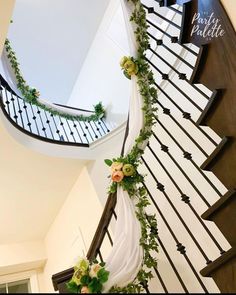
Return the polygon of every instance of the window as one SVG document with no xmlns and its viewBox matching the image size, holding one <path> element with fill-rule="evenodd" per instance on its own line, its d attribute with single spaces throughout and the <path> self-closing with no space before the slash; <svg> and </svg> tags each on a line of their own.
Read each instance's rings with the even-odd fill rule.
<svg viewBox="0 0 236 295">
<path fill-rule="evenodd" d="M 0 293 L 31 293 L 30 286 L 30 279 L 25 279 L 27 280 L 22 280 L 8 283 L 2 284 L 0 286 Z"/>
<path fill-rule="evenodd" d="M 35 271 L 25 271 L 27 272 L 22 272 L 1 276 L 0 277 L 0 294 L 6 294 L 8 293 L 13 294 L 34 293 L 38 293 L 39 291 L 38 287 L 37 272 Z"/>
</svg>

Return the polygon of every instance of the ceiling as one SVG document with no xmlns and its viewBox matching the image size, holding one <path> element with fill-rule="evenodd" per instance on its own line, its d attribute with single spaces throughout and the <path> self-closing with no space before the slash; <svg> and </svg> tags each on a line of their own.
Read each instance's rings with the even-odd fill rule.
<svg viewBox="0 0 236 295">
<path fill-rule="evenodd" d="M 14 243 L 32 240 L 38 240 L 43 239 L 61 207 L 73 185 L 77 179 L 81 170 L 84 165 L 83 161 L 49 157 L 35 152 L 17 143 L 8 133 L 0 123 L 0 185 L 0 244 Z"/>
<path fill-rule="evenodd" d="M 40 91 L 41 97 L 54 102 L 65 104 L 69 98 L 75 82 L 94 37 L 110 0 L 20 0 L 16 0 L 13 16 L 13 24 L 11 24 L 8 36 L 17 54 L 24 75 L 30 86 L 35 87 Z"/>
</svg>

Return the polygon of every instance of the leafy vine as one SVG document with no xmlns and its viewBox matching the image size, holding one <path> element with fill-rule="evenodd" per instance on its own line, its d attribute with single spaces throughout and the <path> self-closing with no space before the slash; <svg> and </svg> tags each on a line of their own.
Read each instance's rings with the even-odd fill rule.
<svg viewBox="0 0 236 295">
<path fill-rule="evenodd" d="M 54 115 L 57 115 L 69 120 L 90 121 L 96 121 L 100 119 L 105 116 L 105 110 L 101 102 L 100 102 L 94 106 L 94 113 L 89 116 L 79 115 L 74 115 L 58 110 L 55 108 L 47 106 L 38 100 L 40 93 L 35 88 L 31 88 L 26 82 L 22 74 L 20 69 L 20 65 L 17 59 L 16 54 L 13 50 L 10 43 L 9 39 L 6 39 L 5 43 L 5 47 L 7 54 L 7 58 L 8 58 L 15 75 L 17 82 L 17 87 L 23 95 L 23 99 L 27 102 L 37 106 L 42 109 L 49 112 Z"/>
<path fill-rule="evenodd" d="M 144 149 L 152 134 L 152 128 L 155 123 L 157 91 L 154 85 L 154 75 L 146 60 L 145 53 L 149 46 L 149 38 L 147 32 L 148 26 L 146 20 L 146 14 L 140 0 L 127 0 L 127 2 L 132 2 L 134 7 L 130 20 L 135 24 L 135 34 L 138 47 L 137 57 L 123 57 L 120 63 L 122 69 L 125 76 L 130 79 L 132 75 L 136 75 L 140 93 L 143 100 L 143 110 L 144 122 L 143 127 L 140 131 L 139 136 L 135 139 L 135 143 L 130 152 L 124 157 L 120 157 L 112 159 L 106 159 L 105 162 L 111 169 L 111 176 L 112 182 L 109 188 L 109 193 L 115 193 L 120 185 L 124 190 L 128 192 L 130 198 L 136 198 L 136 216 L 140 223 L 141 231 L 140 245 L 143 250 L 143 259 L 142 266 L 137 275 L 136 279 L 125 287 L 114 286 L 110 289 L 109 293 L 139 293 L 143 291 L 147 285 L 148 280 L 152 279 L 152 268 L 157 266 L 157 260 L 150 254 L 153 252 L 158 252 L 157 235 L 157 221 L 155 215 L 147 215 L 145 210 L 150 204 L 144 182 L 144 176 L 138 172 L 138 167 L 141 162 L 140 158 L 144 153 Z"/>
</svg>

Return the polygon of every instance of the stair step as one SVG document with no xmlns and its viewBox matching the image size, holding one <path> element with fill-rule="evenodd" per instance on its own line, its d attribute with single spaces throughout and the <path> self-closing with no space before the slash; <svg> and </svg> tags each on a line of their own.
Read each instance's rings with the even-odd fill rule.
<svg viewBox="0 0 236 295">
<path fill-rule="evenodd" d="M 190 81 L 191 84 L 195 84 L 199 83 L 199 78 L 201 75 L 201 73 L 205 66 L 205 62 L 207 58 L 208 48 L 209 48 L 209 44 L 205 44 L 201 46 L 198 54 L 196 63 L 195 64 L 194 69 L 191 76 Z"/>
<path fill-rule="evenodd" d="M 236 227 L 236 190 L 230 190 L 222 197 L 212 206 L 207 211 L 202 214 L 202 218 L 206 220 L 213 221 L 218 227 L 232 246 L 236 246 L 236 233 L 235 235 Z"/>
<path fill-rule="evenodd" d="M 201 169 L 209 171 L 215 164 L 224 152 L 227 147 L 228 147 L 231 142 L 231 138 L 229 137 L 224 137 L 221 141 L 220 143 L 212 153 L 204 162 L 201 166 Z"/>
<path fill-rule="evenodd" d="M 217 106 L 218 103 L 222 97 L 224 93 L 224 90 L 222 89 L 216 89 L 218 90 L 214 90 L 206 106 L 200 116 L 196 123 L 199 127 L 201 125 L 206 126 L 207 124 L 207 118 L 211 115 L 212 115 Z"/>
<path fill-rule="evenodd" d="M 200 271 L 201 275 L 205 277 L 212 277 L 221 291 L 221 292 L 226 293 L 235 293 L 236 291 L 236 247 L 234 246 L 229 250 L 206 267 Z"/>
</svg>

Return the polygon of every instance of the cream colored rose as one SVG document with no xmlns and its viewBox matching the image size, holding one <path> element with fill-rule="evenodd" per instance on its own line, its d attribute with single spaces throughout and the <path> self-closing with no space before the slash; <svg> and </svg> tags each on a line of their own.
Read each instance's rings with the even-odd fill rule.
<svg viewBox="0 0 236 295">
<path fill-rule="evenodd" d="M 90 293 L 89 288 L 87 286 L 83 286 L 81 290 L 82 295 L 83 294 L 88 293 Z"/>
<path fill-rule="evenodd" d="M 102 267 L 100 266 L 102 265 L 97 264 L 93 264 L 95 265 L 92 265 L 89 273 L 90 277 L 95 278 L 93 277 L 97 277 L 97 274 Z"/>
<path fill-rule="evenodd" d="M 111 170 L 112 172 L 119 171 L 122 169 L 123 165 L 123 163 L 119 162 L 113 162 L 111 166 Z"/>
<path fill-rule="evenodd" d="M 121 171 L 115 171 L 114 173 L 113 171 L 112 178 L 113 181 L 118 183 L 122 181 L 124 177 L 124 173 Z"/>
</svg>

